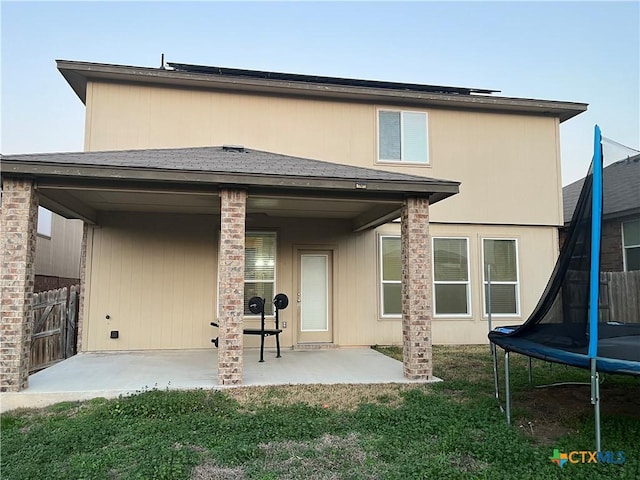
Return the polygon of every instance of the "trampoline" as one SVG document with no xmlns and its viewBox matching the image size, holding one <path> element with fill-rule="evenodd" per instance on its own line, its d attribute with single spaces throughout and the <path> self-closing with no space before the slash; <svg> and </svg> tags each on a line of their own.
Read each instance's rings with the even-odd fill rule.
<svg viewBox="0 0 640 480">
<path fill-rule="evenodd" d="M 602 185 L 603 157 L 601 130 L 596 125 L 594 136 L 594 155 L 588 174 L 585 179 L 566 237 L 550 279 L 538 303 L 525 323 L 517 326 L 496 328 L 488 333 L 493 357 L 496 397 L 499 401 L 499 386 L 497 366 L 496 345 L 504 349 L 506 410 L 507 422 L 510 423 L 509 355 L 512 352 L 547 361 L 591 370 L 591 402 L 594 406 L 596 425 L 596 449 L 600 452 L 599 384 L 598 375 L 602 372 L 640 376 L 640 323 L 630 323 L 624 318 L 616 318 L 616 313 L 609 308 L 616 292 L 608 288 L 607 276 L 600 271 L 600 248 L 603 196 Z M 492 301 L 488 295 L 489 310 Z"/>
</svg>

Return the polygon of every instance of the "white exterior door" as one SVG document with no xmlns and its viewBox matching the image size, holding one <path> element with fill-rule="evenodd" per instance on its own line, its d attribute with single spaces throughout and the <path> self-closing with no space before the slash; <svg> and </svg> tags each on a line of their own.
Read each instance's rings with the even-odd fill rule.
<svg viewBox="0 0 640 480">
<path fill-rule="evenodd" d="M 298 314 L 298 343 L 308 343 L 325 342 L 329 343 L 333 341 L 332 326 L 332 255 L 330 251 L 300 251 L 298 256 L 299 274 L 299 281 L 297 298 Z"/>
</svg>

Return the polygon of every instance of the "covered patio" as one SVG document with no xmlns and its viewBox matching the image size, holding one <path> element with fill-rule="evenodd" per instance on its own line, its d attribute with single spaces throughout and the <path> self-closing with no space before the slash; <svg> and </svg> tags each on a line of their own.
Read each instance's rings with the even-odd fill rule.
<svg viewBox="0 0 640 480">
<path fill-rule="evenodd" d="M 0 411 L 4 412 L 17 408 L 36 408 L 64 401 L 75 401 L 96 398 L 113 398 L 152 389 L 165 390 L 213 389 L 226 388 L 215 384 L 218 375 L 217 352 L 214 348 L 208 350 L 103 352 L 82 353 L 30 376 L 28 389 L 19 392 L 1 393 Z M 245 349 L 243 386 L 305 384 L 422 383 L 440 381 L 436 377 L 426 380 L 409 380 L 403 376 L 402 363 L 372 349 L 362 348 L 345 349 L 284 351 L 282 358 L 275 358 L 275 351 L 266 350 L 264 363 L 258 363 L 259 353 L 258 349 Z"/>
<path fill-rule="evenodd" d="M 84 220 L 78 344 L 79 352 L 176 351 L 204 348 L 213 336 L 208 322 L 219 323 L 219 354 L 203 360 L 202 369 L 213 369 L 206 386 L 257 382 L 250 357 L 244 359 L 243 325 L 254 320 L 246 314 L 245 284 L 258 281 L 255 272 L 245 272 L 246 230 L 276 230 L 279 239 L 278 288 L 290 295 L 292 304 L 283 323 L 284 345 L 295 346 L 317 342 L 307 332 L 329 332 L 321 341 L 326 347 L 370 345 L 383 342 L 372 336 L 359 338 L 356 333 L 377 329 L 397 332 L 391 343 L 403 342 L 405 358 L 398 375 L 414 380 L 431 378 L 431 256 L 429 238 L 429 206 L 458 193 L 457 182 L 256 151 L 237 146 L 2 156 L 3 202 L 1 224 L 10 234 L 3 241 L 3 261 L 13 272 L 2 287 L 5 355 L 0 391 L 17 391 L 28 387 L 28 360 L 32 323 L 33 262 L 38 204 L 69 218 Z M 400 217 L 401 279 L 402 318 L 395 323 L 379 321 L 376 306 L 376 249 L 374 229 Z M 320 288 L 325 316 L 321 328 L 303 325 L 301 309 L 314 310 L 316 297 L 301 294 L 302 261 L 315 255 L 327 259 Z M 327 381 L 332 382 L 328 363 L 318 362 Z M 349 290 L 368 282 L 369 289 Z M 107 376 L 92 374 L 103 384 Z M 358 313 L 362 307 L 370 309 L 368 315 Z M 114 354 L 94 353 L 112 359 Z M 297 377 L 285 377 L 290 384 Z"/>
</svg>

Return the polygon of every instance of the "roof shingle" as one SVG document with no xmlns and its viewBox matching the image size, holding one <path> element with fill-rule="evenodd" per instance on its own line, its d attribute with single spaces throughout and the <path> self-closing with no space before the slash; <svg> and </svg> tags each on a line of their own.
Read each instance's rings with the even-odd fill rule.
<svg viewBox="0 0 640 480">
<path fill-rule="evenodd" d="M 612 164 L 603 169 L 603 216 L 608 217 L 624 215 L 635 210 L 640 210 L 640 154 Z M 568 185 L 563 188 L 563 211 L 565 224 L 570 222 L 585 179 L 583 178 Z"/>
</svg>

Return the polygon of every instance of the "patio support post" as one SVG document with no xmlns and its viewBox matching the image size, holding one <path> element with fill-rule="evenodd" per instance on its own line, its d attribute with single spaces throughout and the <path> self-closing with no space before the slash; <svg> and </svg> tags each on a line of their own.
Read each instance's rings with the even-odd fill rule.
<svg viewBox="0 0 640 480">
<path fill-rule="evenodd" d="M 0 220 L 0 251 L 2 276 L 0 310 L 1 319 L 0 332 L 1 355 L 0 366 L 0 392 L 18 391 L 27 388 L 28 384 L 31 339 L 33 324 L 32 307 L 35 273 L 35 255 L 37 228 L 38 200 L 33 181 L 25 179 L 16 179 L 3 177 Z"/>
<path fill-rule="evenodd" d="M 220 385 L 236 385 L 242 383 L 243 363 L 243 340 L 244 292 L 245 234 L 246 200 L 247 196 L 246 190 L 232 189 L 222 189 L 220 193 L 221 205 L 221 234 L 218 270 L 219 278 L 218 288 L 219 310 L 218 381 Z"/>
<path fill-rule="evenodd" d="M 89 237 L 94 234 L 87 223 L 83 221 L 83 233 L 81 245 L 80 262 L 80 269 L 79 273 L 80 277 L 80 288 L 78 300 L 79 305 L 78 308 L 77 328 L 76 351 L 79 353 L 83 351 L 84 317 L 85 300 L 86 290 L 86 279 L 87 261 Z"/>
<path fill-rule="evenodd" d="M 429 242 L 429 200 L 425 197 L 410 197 L 405 200 L 401 215 L 402 297 L 403 361 L 404 376 L 409 379 L 430 379 L 432 375 L 432 345 L 431 330 L 432 308 L 431 253 Z"/>
</svg>

